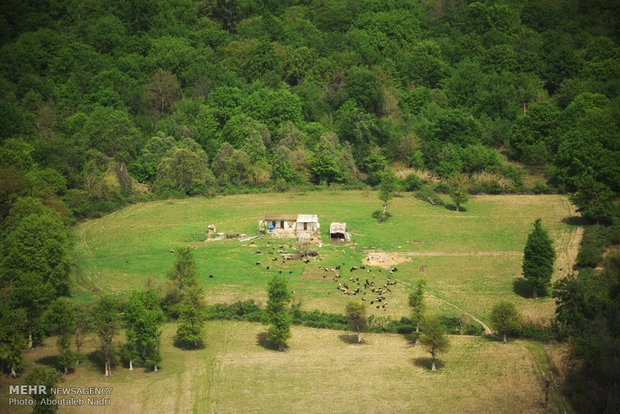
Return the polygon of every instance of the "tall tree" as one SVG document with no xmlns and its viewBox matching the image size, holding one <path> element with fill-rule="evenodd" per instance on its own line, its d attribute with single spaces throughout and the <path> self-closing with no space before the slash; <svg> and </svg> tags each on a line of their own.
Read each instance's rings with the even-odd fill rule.
<svg viewBox="0 0 620 414">
<path fill-rule="evenodd" d="M 75 309 L 74 327 L 75 335 L 74 341 L 76 348 L 76 359 L 75 364 L 79 365 L 81 354 L 82 347 L 84 343 L 85 338 L 85 334 L 92 329 L 92 318 L 90 310 L 87 306 L 80 306 Z"/>
<path fill-rule="evenodd" d="M 93 322 L 94 330 L 99 338 L 104 356 L 105 362 L 105 377 L 111 377 L 111 363 L 113 352 L 113 342 L 114 336 L 118 333 L 120 324 L 120 318 L 118 314 L 118 304 L 116 299 L 110 296 L 103 296 L 93 309 Z"/>
<path fill-rule="evenodd" d="M 427 315 L 423 318 L 422 326 L 423 331 L 419 341 L 426 347 L 431 355 L 432 365 L 432 372 L 436 371 L 435 359 L 438 352 L 442 352 L 448 349 L 449 345 L 449 339 L 445 332 L 445 328 L 438 317 L 435 315 Z"/>
<path fill-rule="evenodd" d="M 198 285 L 193 285 L 187 291 L 179 305 L 179 319 L 177 332 L 175 338 L 175 342 L 180 346 L 185 348 L 196 349 L 202 347 L 204 342 L 203 335 L 204 324 L 206 317 L 205 313 L 206 309 L 203 298 L 203 293 L 202 288 Z"/>
<path fill-rule="evenodd" d="M 516 333 L 519 327 L 521 320 L 521 316 L 514 304 L 506 301 L 502 301 L 495 304 L 492 309 L 490 316 L 490 321 L 492 326 L 499 334 L 503 336 L 503 342 L 506 343 L 508 334 Z"/>
<path fill-rule="evenodd" d="M 45 309 L 54 298 L 54 290 L 50 282 L 45 282 L 40 274 L 33 272 L 28 272 L 20 275 L 13 283 L 13 287 L 11 293 L 10 304 L 13 309 L 20 308 L 24 310 L 26 316 L 25 333 L 28 337 L 28 348 L 33 348 L 35 337 L 39 338 L 42 331 L 42 319 Z"/>
<path fill-rule="evenodd" d="M 288 309 L 288 305 L 291 300 L 291 294 L 288 288 L 286 280 L 282 275 L 274 275 L 272 279 L 269 281 L 268 292 L 269 297 L 266 308 L 267 320 L 270 325 L 267 334 L 267 340 L 281 351 L 286 345 L 286 341 L 291 337 L 290 327 L 292 322 L 292 318 Z"/>
<path fill-rule="evenodd" d="M 179 86 L 174 75 L 167 71 L 158 71 L 153 75 L 152 80 L 146 87 L 146 96 L 151 103 L 154 114 L 158 116 L 162 113 L 168 113 L 178 98 Z"/>
<path fill-rule="evenodd" d="M 181 295 L 183 295 L 183 288 L 197 284 L 196 283 L 197 266 L 192 250 L 188 247 L 180 247 L 175 252 L 175 261 L 173 265 L 173 269 L 169 272 L 168 277 L 179 289 Z"/>
<path fill-rule="evenodd" d="M 22 367 L 22 352 L 27 348 L 27 341 L 25 335 L 27 323 L 26 315 L 23 309 L 11 309 L 6 298 L 7 292 L 0 291 L 0 366 L 3 372 L 10 373 L 11 377 L 16 377 L 18 372 Z"/>
<path fill-rule="evenodd" d="M 388 205 L 388 201 L 393 198 L 394 194 L 398 189 L 398 180 L 394 172 L 390 170 L 386 170 L 383 174 L 381 181 L 379 185 L 379 192 L 378 197 L 383 203 L 383 215 L 385 216 L 387 212 Z"/>
<path fill-rule="evenodd" d="M 415 283 L 414 289 L 409 295 L 409 305 L 412 311 L 412 320 L 416 326 L 416 333 L 419 333 L 419 326 L 423 319 L 424 314 L 426 310 L 426 304 L 424 300 L 424 290 L 426 286 L 426 281 L 422 279 Z M 416 335 L 416 343 L 419 341 Z"/>
<path fill-rule="evenodd" d="M 127 343 L 125 349 L 126 356 L 129 361 L 129 369 L 133 370 L 133 360 L 138 359 L 147 366 L 153 368 L 155 372 L 161 359 L 160 350 L 160 342 L 161 332 L 160 327 L 165 318 L 161 306 L 161 298 L 155 290 L 150 289 L 139 291 L 134 291 L 125 305 L 124 312 L 124 319 L 127 326 Z"/>
<path fill-rule="evenodd" d="M 522 268 L 524 277 L 532 288 L 532 298 L 538 298 L 538 292 L 543 292 L 550 283 L 553 272 L 553 266 L 556 255 L 552 242 L 547 233 L 542 227 L 540 217 L 534 222 L 534 229 L 529 235 L 525 246 L 523 262 Z"/>
<path fill-rule="evenodd" d="M 46 317 L 47 321 L 57 335 L 58 361 L 60 365 L 64 369 L 64 373 L 67 374 L 70 367 L 74 365 L 77 359 L 76 353 L 72 352 L 70 344 L 75 322 L 75 309 L 73 304 L 66 298 L 58 298 L 49 308 Z"/>
<path fill-rule="evenodd" d="M 351 328 L 357 331 L 357 335 L 358 343 L 361 343 L 361 332 L 365 330 L 367 326 L 366 307 L 364 303 L 360 303 L 353 301 L 349 301 L 346 305 L 346 313 L 349 320 L 349 324 Z"/>
<path fill-rule="evenodd" d="M 455 204 L 456 212 L 460 212 L 459 211 L 460 206 L 468 201 L 467 184 L 466 179 L 462 176 L 455 176 L 450 179 L 451 187 L 449 194 L 452 200 Z"/>
</svg>

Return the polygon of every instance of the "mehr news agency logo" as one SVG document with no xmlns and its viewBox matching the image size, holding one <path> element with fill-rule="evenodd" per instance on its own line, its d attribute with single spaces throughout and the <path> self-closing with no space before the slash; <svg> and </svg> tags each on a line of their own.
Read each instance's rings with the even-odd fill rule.
<svg viewBox="0 0 620 414">
<path fill-rule="evenodd" d="M 9 405 L 32 406 L 36 405 L 59 406 L 111 406 L 111 401 L 112 387 L 48 387 L 44 385 L 9 385 L 9 393 L 11 396 L 8 400 Z M 21 395 L 26 396 L 30 396 L 33 398 L 21 397 L 16 397 Z M 65 396 L 61 398 L 56 398 L 56 396 Z"/>
</svg>

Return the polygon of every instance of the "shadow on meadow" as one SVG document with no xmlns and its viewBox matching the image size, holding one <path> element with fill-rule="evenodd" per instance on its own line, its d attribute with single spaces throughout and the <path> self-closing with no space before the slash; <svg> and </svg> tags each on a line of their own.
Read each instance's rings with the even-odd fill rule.
<svg viewBox="0 0 620 414">
<path fill-rule="evenodd" d="M 358 334 L 342 334 L 337 337 L 343 342 L 349 344 L 357 344 L 361 345 L 368 344 L 362 337 L 362 342 L 358 342 L 357 335 Z"/>
<path fill-rule="evenodd" d="M 561 219 L 562 223 L 569 225 L 576 226 L 583 226 L 587 224 L 587 220 L 583 217 L 579 216 L 569 216 L 571 217 L 566 217 Z"/>
<path fill-rule="evenodd" d="M 267 332 L 259 332 L 256 336 L 256 344 L 267 350 L 272 350 L 279 351 L 278 347 L 267 339 Z M 283 350 L 287 349 L 289 347 L 286 345 L 284 345 Z"/>
<path fill-rule="evenodd" d="M 452 211 L 456 211 L 456 205 L 454 204 L 446 204 L 444 205 L 445 209 Z M 458 212 L 464 212 L 468 211 L 466 207 L 461 205 L 459 208 Z"/>
<path fill-rule="evenodd" d="M 416 358 L 412 359 L 414 365 L 421 368 L 426 369 L 430 371 L 432 368 L 432 359 L 429 357 L 420 357 Z M 441 360 L 436 359 L 435 362 L 436 369 L 439 370 L 444 367 L 443 361 L 442 363 Z"/>
<path fill-rule="evenodd" d="M 528 299 L 532 297 L 532 289 L 528 282 L 523 278 L 521 277 L 516 279 L 513 282 L 513 289 L 514 293 L 524 298 L 528 298 Z"/>
<path fill-rule="evenodd" d="M 37 359 L 34 361 L 38 364 L 45 365 L 52 368 L 57 368 L 59 365 L 58 359 L 58 355 L 49 355 Z"/>
</svg>

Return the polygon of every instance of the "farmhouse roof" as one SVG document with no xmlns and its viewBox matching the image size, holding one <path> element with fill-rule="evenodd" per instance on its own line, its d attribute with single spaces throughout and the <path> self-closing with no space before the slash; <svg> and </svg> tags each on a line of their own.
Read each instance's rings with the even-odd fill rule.
<svg viewBox="0 0 620 414">
<path fill-rule="evenodd" d="M 265 214 L 265 221 L 277 221 L 281 220 L 290 221 L 296 221 L 298 216 L 297 214 L 279 213 L 273 213 L 269 214 Z"/>
<path fill-rule="evenodd" d="M 346 223 L 332 222 L 330 225 L 330 233 L 345 233 L 346 229 Z"/>
<path fill-rule="evenodd" d="M 297 221 L 300 222 L 314 223 L 318 223 L 318 215 L 299 214 L 297 218 Z"/>
</svg>

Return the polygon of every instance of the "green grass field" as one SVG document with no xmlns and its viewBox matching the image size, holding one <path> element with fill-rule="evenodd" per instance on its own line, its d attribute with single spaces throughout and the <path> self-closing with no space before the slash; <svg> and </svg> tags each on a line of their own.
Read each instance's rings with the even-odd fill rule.
<svg viewBox="0 0 620 414">
<path fill-rule="evenodd" d="M 377 267 L 349 272 L 350 266 L 359 266 L 369 250 L 381 250 L 404 260 L 391 278 L 398 282 L 386 297 L 388 311 L 370 307 L 371 313 L 380 316 L 400 317 L 408 315 L 407 300 L 408 290 L 415 279 L 427 279 L 430 308 L 455 315 L 464 312 L 471 313 L 486 322 L 492 304 L 502 299 L 513 301 L 528 318 L 545 320 L 553 316 L 554 304 L 550 297 L 530 300 L 517 281 L 521 273 L 522 250 L 535 218 L 542 217 L 544 227 L 549 230 L 559 255 L 555 277 L 566 274 L 572 265 L 579 241 L 579 228 L 563 221 L 576 213 L 564 196 L 473 196 L 467 206 L 467 211 L 457 212 L 420 201 L 407 194 L 391 200 L 389 208 L 394 217 L 380 225 L 370 215 L 382 205 L 374 192 L 352 191 L 323 191 L 304 194 L 284 193 L 157 201 L 133 205 L 99 219 L 83 222 L 74 227 L 75 239 L 74 257 L 76 264 L 74 298 L 80 303 L 90 302 L 102 293 L 125 294 L 149 281 L 162 287 L 175 257 L 169 251 L 183 245 L 195 248 L 201 282 L 206 289 L 208 303 L 227 303 L 250 298 L 265 302 L 267 281 L 274 273 L 282 271 L 304 309 L 343 312 L 345 301 L 366 296 L 368 304 L 373 297 L 369 290 L 355 297 L 342 295 L 332 278 L 335 273 L 323 271 L 341 264 L 339 281 L 357 287 L 357 281 L 349 281 L 350 277 L 373 281 L 380 286 L 387 281 L 388 271 Z M 253 244 L 231 240 L 203 243 L 208 224 L 216 224 L 219 232 L 255 234 L 258 222 L 264 213 L 318 213 L 324 246 L 319 249 L 320 259 L 306 264 L 300 261 L 272 262 L 273 255 L 267 254 L 276 245 L 290 242 L 262 237 Z M 344 221 L 354 236 L 351 245 L 329 245 L 327 232 L 331 221 Z M 421 264 L 426 268 L 424 274 L 419 271 Z M 256 255 L 258 249 L 265 254 Z"/>
<path fill-rule="evenodd" d="M 356 412 L 475 413 L 487 412 L 526 413 L 544 412 L 540 362 L 537 353 L 554 351 L 526 341 L 515 341 L 505 344 L 481 337 L 451 336 L 451 349 L 440 357 L 441 363 L 436 374 L 429 371 L 429 355 L 422 347 L 413 345 L 401 336 L 392 334 L 363 334 L 364 344 L 351 344 L 349 332 L 294 327 L 287 352 L 269 351 L 257 344 L 257 336 L 266 329 L 259 324 L 215 321 L 207 324 L 207 341 L 204 349 L 196 351 L 181 351 L 170 345 L 176 328 L 173 324 L 165 325 L 162 337 L 162 365 L 158 372 L 144 372 L 141 367 L 131 371 L 115 365 L 111 380 L 105 380 L 100 366 L 95 364 L 92 351 L 96 348 L 96 340 L 90 337 L 85 350 L 90 356 L 60 385 L 70 387 L 112 387 L 111 406 L 83 408 L 63 407 L 61 413 L 95 412 L 100 413 L 204 413 L 235 412 L 278 413 L 289 412 L 342 413 Z M 48 338 L 43 347 L 24 353 L 28 367 L 33 362 L 54 365 L 56 356 L 54 338 Z M 28 413 L 32 408 L 7 406 L 8 384 L 22 382 L 3 377 L 0 389 L 0 412 Z M 559 411 L 552 399 L 550 409 Z"/>
</svg>

